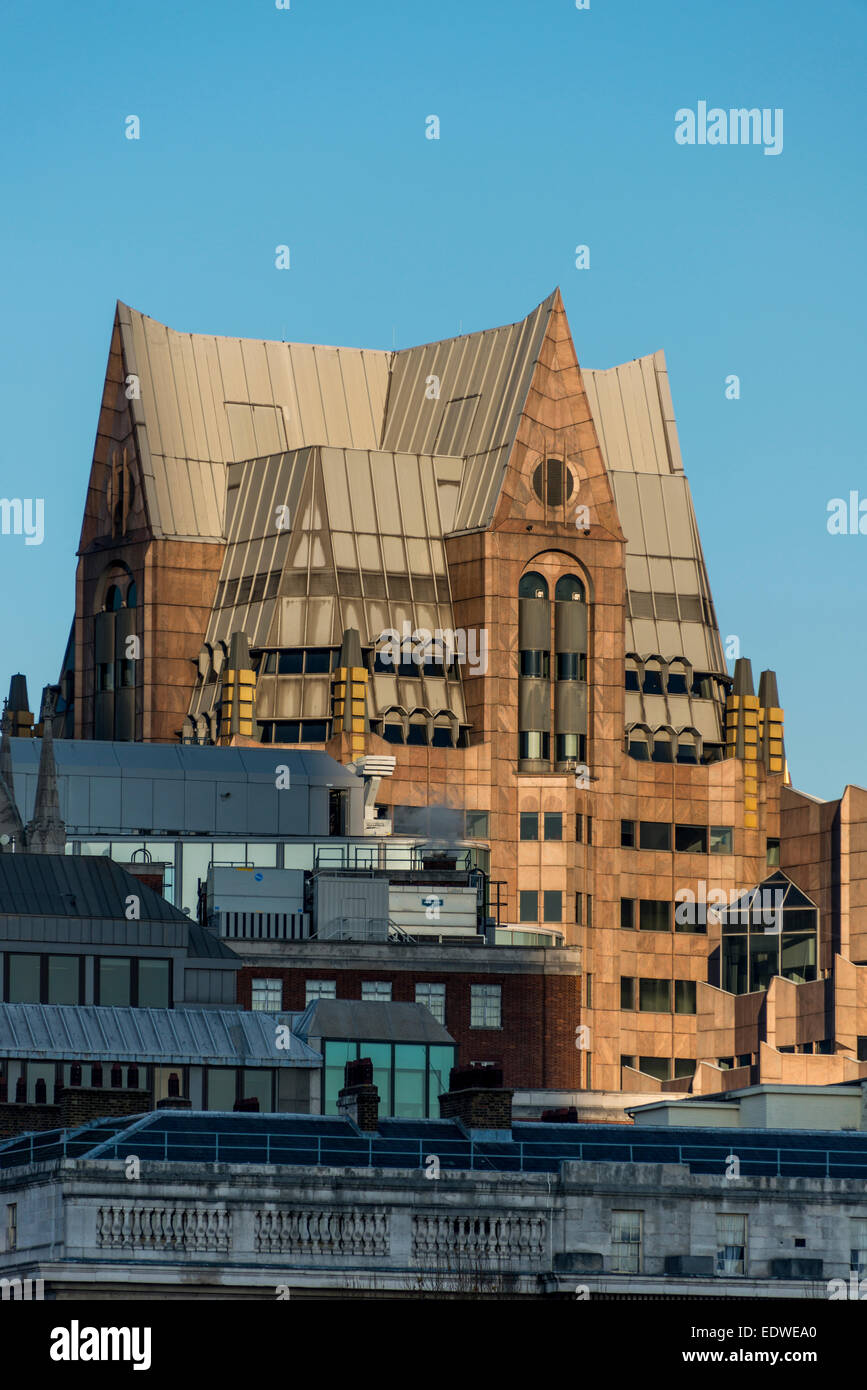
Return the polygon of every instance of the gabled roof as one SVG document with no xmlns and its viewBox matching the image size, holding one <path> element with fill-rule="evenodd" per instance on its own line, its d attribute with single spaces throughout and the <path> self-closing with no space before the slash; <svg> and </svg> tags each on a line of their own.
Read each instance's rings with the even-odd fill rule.
<svg viewBox="0 0 867 1390">
<path fill-rule="evenodd" d="M 295 1024 L 295 1031 L 303 1038 L 375 1040 L 453 1045 L 454 1039 L 444 1026 L 438 1023 L 425 1006 L 406 1002 L 385 1002 L 318 999 L 311 1002 Z"/>
<path fill-rule="evenodd" d="M 153 1009 L 94 1006 L 67 1006 L 0 1003 L 0 1056 L 65 1061 L 245 1066 L 322 1066 L 322 1057 L 293 1033 L 282 1038 L 280 1049 L 275 1046 L 275 1019 L 266 1013 L 200 1008 Z"/>
<path fill-rule="evenodd" d="M 134 895 L 139 899 L 139 921 L 177 922 L 189 926 L 189 918 L 159 894 L 107 857 L 46 854 L 1 854 L 0 859 L 0 916 L 59 916 L 63 917 L 124 919 L 127 896 Z"/>
</svg>

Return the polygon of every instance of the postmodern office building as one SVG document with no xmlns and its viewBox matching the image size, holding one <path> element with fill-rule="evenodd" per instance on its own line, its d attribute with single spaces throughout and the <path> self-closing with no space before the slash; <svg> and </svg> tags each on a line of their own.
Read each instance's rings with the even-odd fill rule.
<svg viewBox="0 0 867 1390">
<path fill-rule="evenodd" d="M 70 738 L 323 748 L 344 764 L 390 755 L 396 766 L 379 793 L 394 832 L 437 838 L 424 808 L 445 804 L 462 814 L 464 831 L 488 851 L 493 910 L 501 924 L 582 948 L 580 1085 L 597 1089 L 710 1091 L 764 1081 L 813 1084 L 858 1078 L 867 1054 L 867 919 L 862 871 L 867 793 L 848 787 L 839 802 L 822 803 L 789 787 L 776 678 L 743 659 L 727 672 L 661 352 L 601 372 L 580 367 L 559 291 L 514 325 L 393 353 L 180 334 L 120 304 L 117 308 L 81 535 L 73 631 L 62 669 L 55 729 Z"/>
</svg>

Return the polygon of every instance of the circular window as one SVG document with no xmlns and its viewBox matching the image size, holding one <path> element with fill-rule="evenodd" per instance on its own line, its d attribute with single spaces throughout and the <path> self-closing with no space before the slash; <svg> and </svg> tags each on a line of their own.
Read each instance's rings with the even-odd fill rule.
<svg viewBox="0 0 867 1390">
<path fill-rule="evenodd" d="M 537 497 L 549 507 L 559 507 L 564 506 L 574 490 L 574 477 L 561 459 L 549 458 L 537 466 L 533 474 L 532 484 Z"/>
</svg>

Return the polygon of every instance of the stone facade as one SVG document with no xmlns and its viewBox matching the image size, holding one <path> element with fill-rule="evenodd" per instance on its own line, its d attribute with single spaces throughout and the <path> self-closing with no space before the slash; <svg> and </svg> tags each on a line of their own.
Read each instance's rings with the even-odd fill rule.
<svg viewBox="0 0 867 1390">
<path fill-rule="evenodd" d="M 3 1276 L 45 1279 L 45 1297 L 264 1299 L 368 1296 L 415 1297 L 449 1292 L 465 1297 L 672 1297 L 828 1299 L 835 1280 L 850 1281 L 850 1250 L 858 1247 L 867 1204 L 863 1183 L 855 1180 L 699 1177 L 676 1165 L 566 1162 L 559 1174 L 444 1172 L 434 1180 L 417 1170 L 340 1169 L 168 1164 L 148 1161 L 137 1181 L 128 1180 L 123 1162 L 68 1159 L 0 1173 L 0 1202 L 17 1204 L 17 1248 L 3 1255 Z M 721 1217 L 745 1217 L 743 1273 L 720 1265 Z M 618 1237 L 624 1213 L 632 1219 L 638 1238 L 628 1247 Z"/>
</svg>

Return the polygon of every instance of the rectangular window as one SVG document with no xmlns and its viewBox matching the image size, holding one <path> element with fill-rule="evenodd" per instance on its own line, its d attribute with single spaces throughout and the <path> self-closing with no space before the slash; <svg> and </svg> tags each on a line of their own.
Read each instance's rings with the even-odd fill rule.
<svg viewBox="0 0 867 1390">
<path fill-rule="evenodd" d="M 592 835 L 593 817 L 588 815 L 586 818 L 586 842 L 588 845 L 592 844 Z"/>
<path fill-rule="evenodd" d="M 592 982 L 593 978 L 591 973 L 588 973 L 585 977 L 585 1004 L 588 1009 L 593 1008 L 592 999 Z"/>
<path fill-rule="evenodd" d="M 336 981 L 330 980 L 306 980 L 305 985 L 305 1006 L 318 999 L 337 999 Z"/>
<path fill-rule="evenodd" d="M 780 861 L 780 840 L 777 838 L 768 838 L 766 842 L 766 855 L 768 867 L 779 867 Z"/>
<path fill-rule="evenodd" d="M 639 982 L 639 1012 L 666 1013 L 671 1012 L 671 980 L 641 978 Z"/>
<path fill-rule="evenodd" d="M 687 980 L 675 980 L 675 1013 L 688 1014 L 696 1014 L 696 982 Z"/>
<path fill-rule="evenodd" d="M 593 896 L 590 894 L 586 894 L 586 925 L 588 928 L 593 926 Z"/>
<path fill-rule="evenodd" d="M 612 1211 L 611 1267 L 613 1272 L 624 1273 L 639 1273 L 641 1266 L 641 1239 L 642 1213 L 638 1211 Z"/>
<path fill-rule="evenodd" d="M 103 1006 L 129 1007 L 132 1003 L 131 990 L 131 960 L 127 957 L 115 958 L 99 957 L 97 964 L 97 1002 Z"/>
<path fill-rule="evenodd" d="M 17 1248 L 17 1203 L 11 1203 L 6 1205 L 6 1234 L 5 1245 L 7 1251 L 15 1251 Z"/>
<path fill-rule="evenodd" d="M 671 824 L 660 822 L 651 822 L 641 821 L 640 826 L 640 846 L 641 850 L 666 851 L 671 851 Z"/>
<path fill-rule="evenodd" d="M 647 931 L 671 931 L 671 905 L 668 901 L 652 900 L 640 900 L 639 917 L 640 930 Z"/>
<path fill-rule="evenodd" d="M 467 839 L 476 839 L 487 840 L 489 836 L 489 813 L 485 811 L 466 811 L 465 835 Z"/>
<path fill-rule="evenodd" d="M 740 1214 L 716 1213 L 716 1236 L 717 1246 L 716 1271 L 718 1275 L 742 1275 L 746 1274 L 747 1216 Z"/>
<path fill-rule="evenodd" d="M 696 1062 L 692 1059 L 674 1059 L 674 1078 L 690 1077 L 694 1076 L 696 1068 Z"/>
<path fill-rule="evenodd" d="M 635 979 L 632 977 L 626 977 L 620 976 L 620 1008 L 623 1010 L 634 1010 L 635 1006 Z"/>
<path fill-rule="evenodd" d="M 281 979 L 253 979 L 251 987 L 251 1010 L 256 1011 L 261 1011 L 273 1013 L 281 1011 L 283 1002 L 283 984 Z"/>
<path fill-rule="evenodd" d="M 671 1059 L 648 1056 L 639 1056 L 639 1071 L 660 1081 L 666 1081 L 671 1079 Z"/>
<path fill-rule="evenodd" d="M 538 892 L 533 890 L 519 890 L 519 921 L 524 922 L 538 922 Z"/>
<path fill-rule="evenodd" d="M 420 983 L 415 985 L 415 1003 L 426 1005 L 438 1023 L 445 1025 L 445 1014 L 446 988 L 445 984 L 435 983 Z"/>
<path fill-rule="evenodd" d="M 392 985 L 390 981 L 366 981 L 361 984 L 361 1000 L 369 1002 L 390 1002 L 392 998 Z"/>
<path fill-rule="evenodd" d="M 206 1074 L 206 1110 L 211 1111 L 233 1111 L 237 1096 L 237 1071 L 233 1068 L 208 1068 Z"/>
<path fill-rule="evenodd" d="M 856 1272 L 859 1279 L 867 1277 L 867 1218 L 850 1218 L 850 1259 L 851 1269 Z"/>
<path fill-rule="evenodd" d="M 728 855 L 732 854 L 732 827 L 710 826 L 710 853 Z"/>
<path fill-rule="evenodd" d="M 137 991 L 137 1007 L 164 1008 L 171 1008 L 171 962 L 167 960 L 157 960 L 140 958 L 137 963 L 138 986 Z"/>
<path fill-rule="evenodd" d="M 583 838 L 583 815 L 577 812 L 576 817 L 576 835 L 575 833 L 576 842 L 581 842 Z"/>
<path fill-rule="evenodd" d="M 538 812 L 520 812 L 520 839 L 523 841 L 535 841 L 539 839 L 538 830 Z"/>
<path fill-rule="evenodd" d="M 635 847 L 635 822 L 628 820 L 621 820 L 621 847 Z"/>
<path fill-rule="evenodd" d="M 501 1020 L 502 1003 L 501 996 L 502 992 L 500 986 L 488 985 L 471 985 L 471 1015 L 470 1026 L 474 1028 L 500 1029 L 502 1025 Z"/>
<path fill-rule="evenodd" d="M 79 987 L 80 974 L 79 957 L 63 955 L 49 955 L 48 960 L 48 1004 L 75 1005 L 81 1003 Z"/>
<path fill-rule="evenodd" d="M 7 956 L 8 966 L 8 989 L 6 1000 L 10 1003 L 40 1003 L 40 955 L 12 953 Z"/>
<path fill-rule="evenodd" d="M 707 828 L 703 826 L 681 825 L 675 825 L 675 851 L 682 853 L 707 854 L 708 841 Z"/>
<path fill-rule="evenodd" d="M 620 898 L 620 925 L 622 929 L 627 929 L 631 930 L 635 929 L 635 910 L 636 900 L 628 898 Z"/>
<path fill-rule="evenodd" d="M 544 840 L 562 840 L 562 813 L 558 812 L 545 812 L 543 817 L 544 823 Z"/>
<path fill-rule="evenodd" d="M 562 921 L 562 891 L 546 890 L 543 893 L 543 921 L 553 923 Z"/>
<path fill-rule="evenodd" d="M 575 895 L 575 920 L 576 924 L 581 925 L 583 920 L 582 905 L 582 894 L 578 891 Z"/>
</svg>

